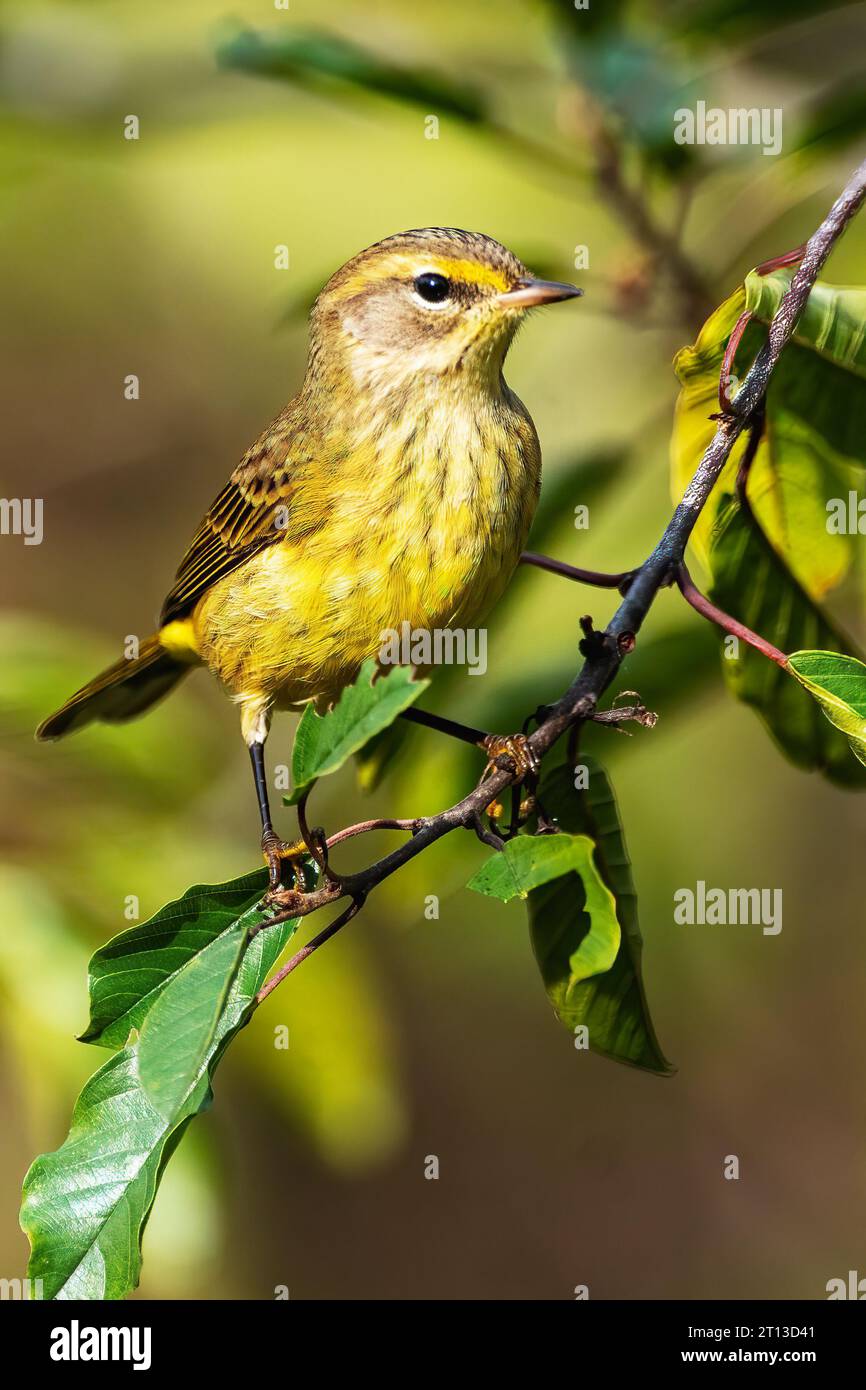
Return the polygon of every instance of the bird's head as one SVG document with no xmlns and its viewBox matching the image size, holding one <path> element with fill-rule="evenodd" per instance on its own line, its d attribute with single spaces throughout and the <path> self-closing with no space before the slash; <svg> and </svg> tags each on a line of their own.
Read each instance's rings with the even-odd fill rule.
<svg viewBox="0 0 866 1390">
<path fill-rule="evenodd" d="M 468 380 L 498 380 L 502 362 L 519 324 L 529 309 L 582 294 L 572 285 L 535 279 L 511 251 L 487 235 L 446 228 L 428 228 L 394 235 L 361 252 L 337 271 L 320 294 L 313 309 L 311 367 L 336 359 L 348 368 L 358 385 L 398 385 L 412 375 L 439 376 L 457 374 Z"/>
</svg>

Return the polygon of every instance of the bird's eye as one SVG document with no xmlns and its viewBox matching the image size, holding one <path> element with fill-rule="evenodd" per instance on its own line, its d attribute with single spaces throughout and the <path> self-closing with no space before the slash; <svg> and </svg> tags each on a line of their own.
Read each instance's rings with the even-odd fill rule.
<svg viewBox="0 0 866 1390">
<path fill-rule="evenodd" d="M 427 272 L 416 277 L 413 286 L 417 294 L 426 302 L 433 304 L 438 304 L 443 302 L 449 297 L 451 290 L 450 282 L 446 276 L 432 272 Z"/>
</svg>

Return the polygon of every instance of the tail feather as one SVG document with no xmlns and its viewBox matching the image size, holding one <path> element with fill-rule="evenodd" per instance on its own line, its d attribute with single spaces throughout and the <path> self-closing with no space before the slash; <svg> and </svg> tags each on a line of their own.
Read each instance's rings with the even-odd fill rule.
<svg viewBox="0 0 866 1390">
<path fill-rule="evenodd" d="M 47 718 L 36 731 L 36 738 L 42 742 L 57 739 L 94 721 L 121 722 L 131 719 L 157 702 L 186 674 L 189 666 L 173 658 L 154 635 L 141 645 L 139 657 L 131 660 L 122 659 L 105 670 L 74 694 L 58 711 Z"/>
</svg>

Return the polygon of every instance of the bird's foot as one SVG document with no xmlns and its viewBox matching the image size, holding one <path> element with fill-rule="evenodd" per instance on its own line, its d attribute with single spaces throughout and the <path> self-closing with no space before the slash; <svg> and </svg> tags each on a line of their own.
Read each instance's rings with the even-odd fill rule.
<svg viewBox="0 0 866 1390">
<path fill-rule="evenodd" d="M 286 891 L 284 880 L 284 866 L 288 868 L 289 891 L 304 891 L 306 886 L 305 875 L 305 865 L 309 860 L 309 852 L 303 840 L 292 843 L 282 841 L 272 829 L 263 833 L 261 841 L 262 854 L 269 871 L 269 886 L 264 901 L 269 904 L 278 900 Z"/>
<path fill-rule="evenodd" d="M 528 776 L 538 774 L 538 760 L 531 747 L 527 736 L 522 734 L 502 735 L 488 734 L 479 745 L 488 755 L 488 761 L 482 776 L 482 782 L 496 766 L 498 759 L 503 756 L 510 757 L 522 782 Z"/>
<path fill-rule="evenodd" d="M 498 759 L 504 756 L 510 758 L 514 765 L 519 778 L 518 785 L 528 780 L 535 781 L 539 768 L 539 762 L 530 745 L 527 736 L 522 734 L 502 735 L 489 734 L 478 744 L 489 757 L 479 782 L 484 781 L 497 767 Z M 502 815 L 502 805 L 498 802 L 492 802 L 487 813 L 495 819 Z"/>
</svg>

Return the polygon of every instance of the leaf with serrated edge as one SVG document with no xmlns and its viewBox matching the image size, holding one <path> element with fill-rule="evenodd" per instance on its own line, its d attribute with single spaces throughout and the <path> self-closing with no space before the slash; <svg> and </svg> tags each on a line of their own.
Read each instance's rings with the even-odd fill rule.
<svg viewBox="0 0 866 1390">
<path fill-rule="evenodd" d="M 318 715 L 312 704 L 307 705 L 295 733 L 292 757 L 293 792 L 283 800 L 288 804 L 296 804 L 320 776 L 334 772 L 373 737 L 392 724 L 402 711 L 408 708 L 429 685 L 429 680 L 415 680 L 411 667 L 395 666 L 374 680 L 378 667 L 374 657 L 363 664 L 355 684 L 345 688 L 335 706 L 323 715 Z"/>
</svg>

